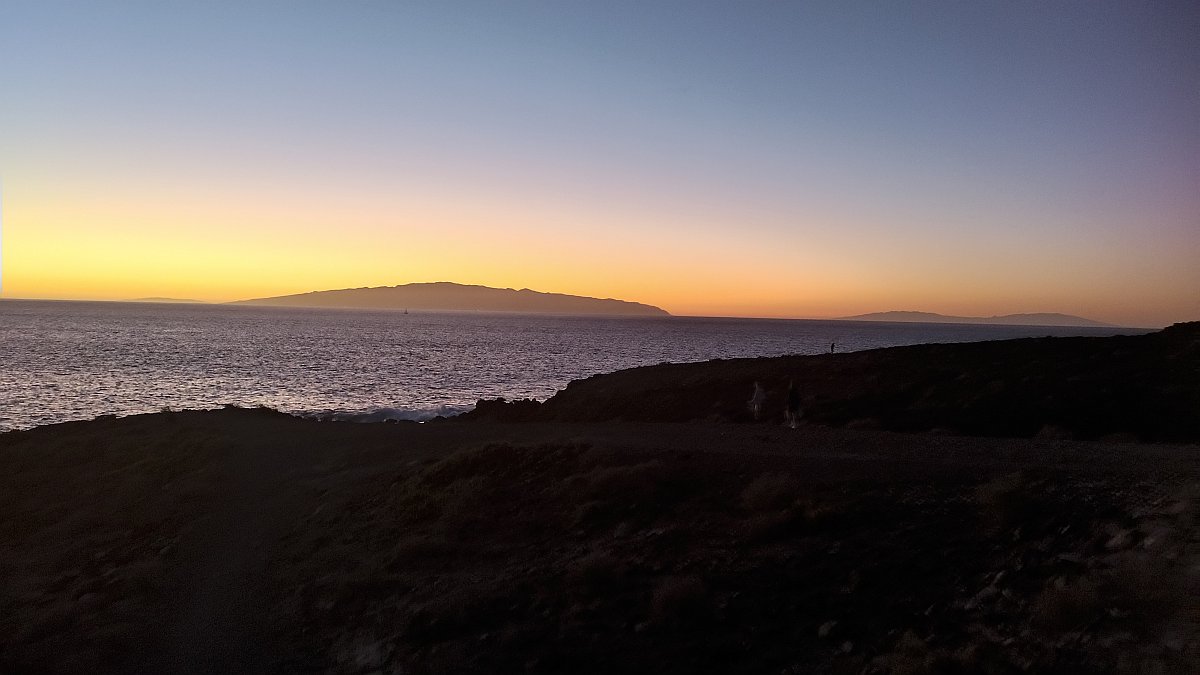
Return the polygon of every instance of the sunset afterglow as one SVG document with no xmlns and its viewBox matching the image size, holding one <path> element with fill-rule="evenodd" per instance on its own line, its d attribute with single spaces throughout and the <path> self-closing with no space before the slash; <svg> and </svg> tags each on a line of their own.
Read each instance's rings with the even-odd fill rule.
<svg viewBox="0 0 1200 675">
<path fill-rule="evenodd" d="M 1058 311 L 1126 325 L 1157 326 L 1200 317 L 1200 15 L 1186 4 L 946 3 L 849 7 L 839 3 L 595 3 L 591 5 L 431 3 L 86 4 L 17 2 L 0 19 L 0 174 L 3 178 L 3 296 L 7 298 L 118 299 L 157 296 L 223 301 L 317 290 L 441 280 L 636 300 L 680 314 L 824 318 L 900 308 L 968 315 Z"/>
</svg>

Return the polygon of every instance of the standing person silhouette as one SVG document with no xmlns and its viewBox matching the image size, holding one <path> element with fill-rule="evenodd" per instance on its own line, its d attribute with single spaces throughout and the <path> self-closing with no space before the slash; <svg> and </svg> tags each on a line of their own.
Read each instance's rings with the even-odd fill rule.
<svg viewBox="0 0 1200 675">
<path fill-rule="evenodd" d="M 787 424 L 793 429 L 797 428 L 802 413 L 800 403 L 800 395 L 799 390 L 795 387 L 794 380 L 789 381 L 787 395 L 785 417 Z"/>
</svg>

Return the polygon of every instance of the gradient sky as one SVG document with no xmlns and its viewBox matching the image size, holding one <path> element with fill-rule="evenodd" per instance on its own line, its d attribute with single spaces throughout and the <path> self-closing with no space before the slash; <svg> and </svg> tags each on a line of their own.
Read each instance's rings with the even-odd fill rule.
<svg viewBox="0 0 1200 675">
<path fill-rule="evenodd" d="M 154 296 L 228 300 L 322 289 L 445 280 L 638 300 L 681 314 L 823 317 L 899 308 L 976 315 L 1034 311 L 1066 312 L 1129 325 L 1153 326 L 1200 318 L 1200 8 L 1195 2 L 925 2 L 909 3 L 691 2 L 75 2 L 7 0 L 0 8 L 0 177 L 3 181 L 3 297 L 115 299 Z"/>
</svg>

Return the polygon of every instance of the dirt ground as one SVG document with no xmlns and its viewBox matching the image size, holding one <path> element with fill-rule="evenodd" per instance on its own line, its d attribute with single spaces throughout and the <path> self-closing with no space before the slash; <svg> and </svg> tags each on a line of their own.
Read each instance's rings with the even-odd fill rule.
<svg viewBox="0 0 1200 675">
<path fill-rule="evenodd" d="M 0 673 L 399 672 L 677 672 L 1195 672 L 1200 654 L 1200 447 L 1051 439 L 997 439 L 776 424 L 595 422 L 518 424 L 481 421 L 360 425 L 306 421 L 265 410 L 230 409 L 93 420 L 0 435 Z"/>
</svg>

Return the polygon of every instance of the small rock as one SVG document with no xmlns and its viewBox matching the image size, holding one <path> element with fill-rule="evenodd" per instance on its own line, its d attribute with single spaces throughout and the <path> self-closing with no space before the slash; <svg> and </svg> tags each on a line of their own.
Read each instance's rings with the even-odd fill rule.
<svg viewBox="0 0 1200 675">
<path fill-rule="evenodd" d="M 819 638 L 827 638 L 836 626 L 838 622 L 833 620 L 824 623 L 819 627 L 817 633 Z"/>
</svg>

